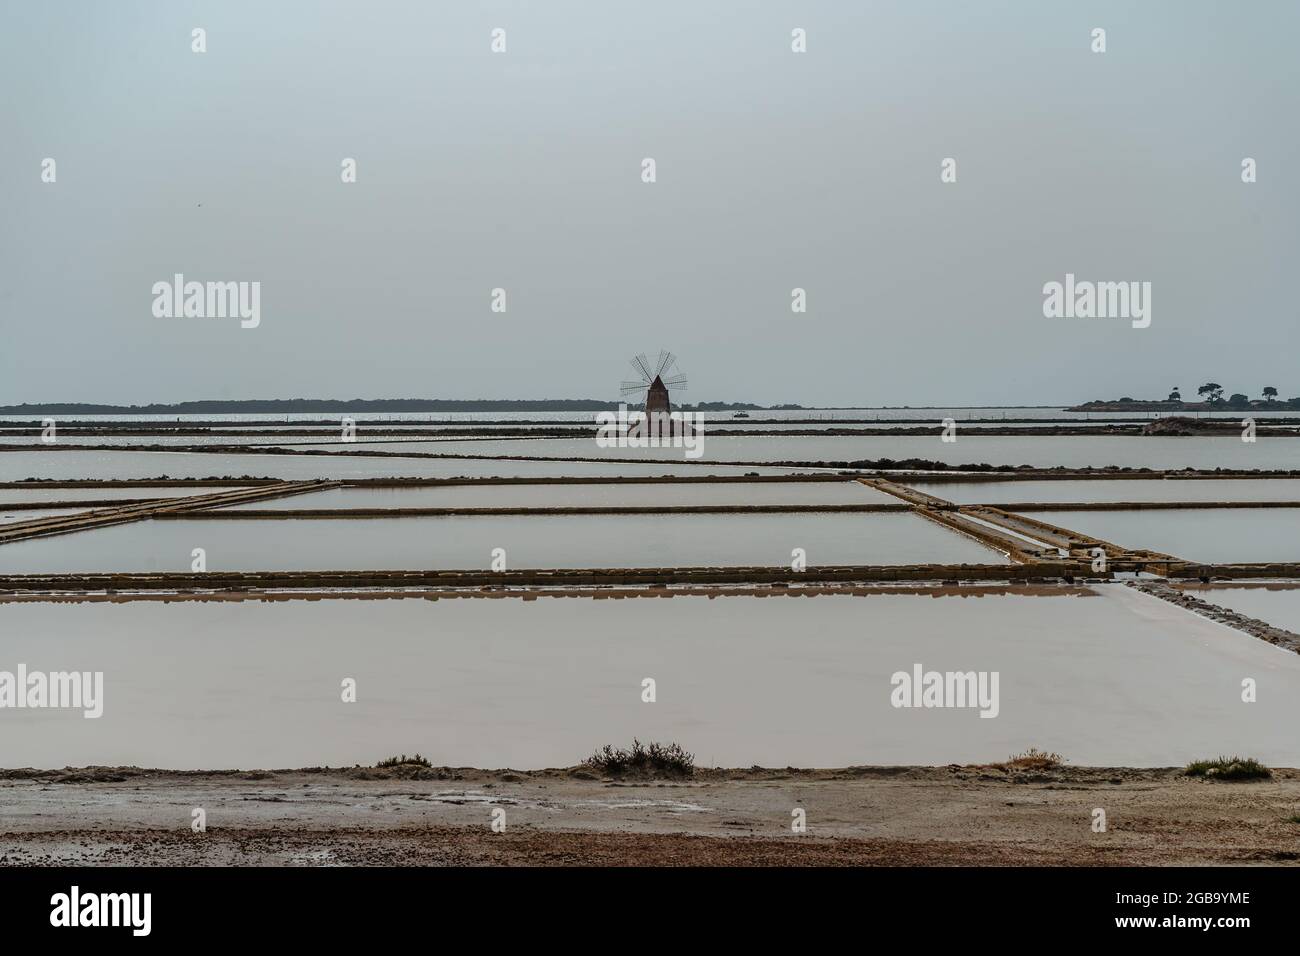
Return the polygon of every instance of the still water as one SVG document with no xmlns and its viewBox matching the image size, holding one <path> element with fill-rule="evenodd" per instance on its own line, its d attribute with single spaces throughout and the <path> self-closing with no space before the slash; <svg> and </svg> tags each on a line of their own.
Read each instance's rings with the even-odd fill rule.
<svg viewBox="0 0 1300 956">
<path fill-rule="evenodd" d="M 205 453 L 122 451 L 32 451 L 0 452 L 0 481 L 21 481 L 30 478 L 64 480 L 84 478 L 105 479 L 139 479 L 272 478 L 292 480 L 323 478 L 411 477 L 518 477 L 627 475 L 644 477 L 671 474 L 697 475 L 780 474 L 791 469 L 761 468 L 721 465 L 651 464 L 604 462 L 550 462 L 465 459 L 378 458 L 314 455 L 209 454 Z"/>
<path fill-rule="evenodd" d="M 744 437 L 705 433 L 701 444 L 703 461 L 732 462 L 813 462 L 916 459 L 940 461 L 950 465 L 975 464 L 1045 467 L 1102 467 L 1110 465 L 1159 469 L 1201 468 L 1264 469 L 1300 468 L 1300 438 L 1262 437 L 1250 444 L 1235 436 L 1189 437 L 1070 435 L 994 436 L 958 433 L 956 442 L 942 442 L 938 427 L 933 436 L 766 436 Z M 397 448 L 446 454 L 549 456 L 567 458 L 616 458 L 682 461 L 685 450 L 670 448 L 600 448 L 594 438 L 576 439 L 561 438 L 470 441 L 404 441 L 400 446 L 374 445 L 377 450 Z"/>
<path fill-rule="evenodd" d="M 104 714 L 91 721 L 72 711 L 1 710 L 3 766 L 48 768 L 94 764 L 197 769 L 368 765 L 391 754 L 421 752 L 437 764 L 499 768 L 571 767 L 603 744 L 629 745 L 632 739 L 678 741 L 703 765 L 828 767 L 995 761 L 1032 747 L 1055 751 L 1077 766 L 1173 766 L 1222 753 L 1247 753 L 1273 765 L 1296 766 L 1300 704 L 1300 657 L 1123 587 L 1103 587 L 1100 596 L 923 597 L 910 595 L 637 599 L 510 599 L 78 604 L 0 603 L 0 669 L 103 671 Z M 999 672 L 999 716 L 985 720 L 973 709 L 897 709 L 891 706 L 891 675 L 920 663 L 926 670 Z M 1240 675 L 1252 674 L 1267 691 L 1250 707 L 1240 704 Z M 342 679 L 356 680 L 357 702 L 341 703 Z M 656 679 L 657 702 L 641 702 L 642 680 Z"/>
<path fill-rule="evenodd" d="M 1274 626 L 1300 634 L 1300 588 L 1294 587 L 1188 587 L 1187 592 L 1208 602 L 1226 607 Z"/>
<path fill-rule="evenodd" d="M 1196 509 L 1192 510 L 1092 512 L 1033 512 L 1028 516 L 1132 548 L 1148 548 L 1189 560 L 1211 563 L 1300 562 L 1300 509 Z"/>
<path fill-rule="evenodd" d="M 55 517 L 76 514 L 83 509 L 37 509 L 7 510 L 0 504 L 0 524 L 9 524 L 49 517 Z"/>
<path fill-rule="evenodd" d="M 956 442 L 945 443 L 935 436 L 769 436 L 747 437 L 705 434 L 700 440 L 702 455 L 693 465 L 684 448 L 601 448 L 593 438 L 571 439 L 403 440 L 379 443 L 356 442 L 346 445 L 347 451 L 409 452 L 497 457 L 502 460 L 340 457 L 334 454 L 345 447 L 338 443 L 321 446 L 321 455 L 210 454 L 178 452 L 41 450 L 0 452 L 0 481 L 39 477 L 277 477 L 288 478 L 410 476 L 447 477 L 484 475 L 517 476 L 620 474 L 726 474 L 747 471 L 728 462 L 835 462 L 919 459 L 951 464 L 1051 467 L 1121 466 L 1160 469 L 1300 469 L 1300 438 L 1264 437 L 1250 444 L 1231 436 L 1183 438 L 1049 435 L 1041 436 L 992 436 L 960 433 Z M 508 461 L 509 456 L 664 462 L 656 465 L 572 461 Z"/>
<path fill-rule="evenodd" d="M 149 520 L 0 545 L 0 573 L 41 573 L 135 571 L 189 571 L 194 548 L 204 548 L 209 571 L 449 569 L 489 569 L 495 548 L 505 549 L 507 568 L 540 568 L 736 566 L 790 566 L 793 548 L 803 548 L 809 566 L 836 564 L 1007 563 L 1003 555 L 912 514 L 800 513 L 745 515 L 613 515 L 247 520 Z"/>
<path fill-rule="evenodd" d="M 200 487 L 138 486 L 116 488 L 90 487 L 44 487 L 36 483 L 32 487 L 18 488 L 0 488 L 0 507 L 6 504 L 45 501 L 103 501 L 109 503 L 122 499 L 144 499 L 181 497 L 225 492 L 235 490 L 241 486 L 204 486 Z"/>
<path fill-rule="evenodd" d="M 1116 502 L 1181 501 L 1300 501 L 1300 479 L 1151 479 L 1141 480 L 1101 479 L 1097 480 L 946 482 L 906 481 L 908 487 L 960 504 L 995 504 L 1013 502 Z"/>
<path fill-rule="evenodd" d="M 221 510 L 367 508 L 605 507 L 629 507 L 729 505 L 900 504 L 900 499 L 851 480 L 844 481 L 792 482 L 644 484 L 629 483 L 595 484 L 460 485 L 416 488 L 339 488 L 239 506 Z"/>
</svg>

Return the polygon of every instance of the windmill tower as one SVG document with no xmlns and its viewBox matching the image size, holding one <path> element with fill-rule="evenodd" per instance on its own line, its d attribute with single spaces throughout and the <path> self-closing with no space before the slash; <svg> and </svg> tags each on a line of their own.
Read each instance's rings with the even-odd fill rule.
<svg viewBox="0 0 1300 956">
<path fill-rule="evenodd" d="M 637 355 L 630 363 L 641 379 L 634 381 L 624 381 L 620 389 L 622 398 L 643 404 L 647 419 L 657 415 L 667 416 L 671 410 L 670 393 L 684 391 L 686 387 L 686 377 L 682 374 L 674 374 L 676 367 L 676 357 L 672 352 L 660 351 L 658 360 L 652 365 L 644 354 Z"/>
</svg>

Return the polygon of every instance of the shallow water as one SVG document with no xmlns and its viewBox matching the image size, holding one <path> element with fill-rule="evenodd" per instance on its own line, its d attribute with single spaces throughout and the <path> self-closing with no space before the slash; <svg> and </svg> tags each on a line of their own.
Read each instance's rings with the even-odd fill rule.
<svg viewBox="0 0 1300 956">
<path fill-rule="evenodd" d="M 960 504 L 1024 502 L 1135 502 L 1158 501 L 1300 501 L 1300 479 L 1149 479 L 1143 480 L 1100 479 L 1096 480 L 935 482 L 905 481 L 908 487 Z"/>
<path fill-rule="evenodd" d="M 942 442 L 937 426 L 933 436 L 765 436 L 743 437 L 704 433 L 702 460 L 724 462 L 901 460 L 916 459 L 941 461 L 949 465 L 972 464 L 1082 467 L 1111 465 L 1160 469 L 1198 468 L 1269 469 L 1300 468 L 1300 438 L 1262 438 L 1250 444 L 1235 436 L 1195 437 L 1190 438 L 1086 435 L 992 436 L 958 432 L 957 442 Z M 447 454 L 518 455 L 597 458 L 607 457 L 681 461 L 686 451 L 681 448 L 600 448 L 594 438 L 560 439 L 507 439 L 466 442 L 449 441 L 409 442 L 411 450 L 434 451 Z"/>
<path fill-rule="evenodd" d="M 573 765 L 605 743 L 627 746 L 633 739 L 681 742 L 703 765 L 824 767 L 994 761 L 1032 746 L 1059 752 L 1075 765 L 1170 766 L 1221 753 L 1249 753 L 1270 764 L 1296 764 L 1295 727 L 1300 720 L 1300 657 L 1125 588 L 1103 588 L 1103 597 L 922 597 L 907 595 L 637 599 L 442 600 L 198 603 L 0 604 L 1 669 L 104 671 L 104 716 L 94 721 L 70 711 L 6 710 L 3 764 L 10 767 L 102 764 L 197 769 L 367 765 L 395 753 L 420 751 L 438 765 L 531 768 Z M 896 709 L 890 705 L 891 675 L 919 663 L 928 670 L 999 671 L 999 715 L 985 720 L 973 709 Z M 1251 707 L 1240 704 L 1241 676 L 1254 676 L 1267 691 Z M 345 677 L 356 680 L 357 702 L 343 704 L 339 688 Z M 641 702 L 644 678 L 656 680 L 656 703 Z"/>
<path fill-rule="evenodd" d="M 598 426 L 593 420 L 575 422 L 511 423 L 425 423 L 411 424 L 396 422 L 358 423 L 352 439 L 344 441 L 338 428 L 320 428 L 312 435 L 288 434 L 245 434 L 244 431 L 268 431 L 267 425 L 221 425 L 219 434 L 168 434 L 165 423 L 156 429 L 141 429 L 138 434 L 120 435 L 77 434 L 69 430 L 60 433 L 56 445 L 110 445 L 127 447 L 145 445 L 215 445 L 230 444 L 281 447 L 299 445 L 325 448 L 335 446 L 346 447 L 358 444 L 375 447 L 412 441 L 443 441 L 510 440 L 490 436 L 426 435 L 401 434 L 418 430 L 440 433 L 472 427 L 489 431 L 507 430 L 528 432 L 544 429 L 561 429 L 580 440 L 591 440 Z M 838 429 L 899 429 L 932 428 L 937 432 L 943 422 L 939 418 L 872 421 L 868 419 L 775 422 L 770 420 L 706 420 L 706 434 L 711 435 L 754 430 L 784 432 Z M 1011 426 L 1044 429 L 1096 426 L 1099 422 L 1084 419 L 1064 421 L 1054 419 L 1039 421 L 958 421 L 961 427 L 976 430 Z M 39 434 L 17 434 L 0 429 L 0 443 L 45 448 L 50 444 Z M 374 434 L 377 429 L 399 433 L 383 435 Z M 544 435 L 536 440 L 548 440 Z"/>
<path fill-rule="evenodd" d="M 288 478 L 420 476 L 424 477 L 637 474 L 734 474 L 756 469 L 726 463 L 791 461 L 932 460 L 952 465 L 979 464 L 1045 467 L 1121 466 L 1160 469 L 1300 469 L 1300 438 L 1263 438 L 1251 444 L 1230 436 L 1189 438 L 1089 436 L 1003 436 L 959 435 L 958 442 L 944 443 L 936 436 L 859 437 L 703 435 L 701 457 L 692 465 L 685 448 L 601 448 L 593 438 L 449 440 L 438 439 L 319 445 L 320 455 L 211 454 L 178 452 L 36 450 L 0 453 L 0 479 L 104 477 L 273 477 Z M 502 460 L 349 457 L 336 454 L 343 450 L 500 456 Z M 625 459 L 663 464 L 504 460 L 512 456 L 570 459 Z"/>
<path fill-rule="evenodd" d="M 319 478 L 423 477 L 521 477 L 626 475 L 630 476 L 691 475 L 781 474 L 791 469 L 760 468 L 720 465 L 649 464 L 606 462 L 550 462 L 461 459 L 376 458 L 316 455 L 275 455 L 124 451 L 25 451 L 0 453 L 0 481 L 21 481 L 30 478 L 61 480 L 86 479 L 139 479 L 272 478 L 292 480 Z"/>
<path fill-rule="evenodd" d="M 715 566 L 790 566 L 792 549 L 804 548 L 809 566 L 837 564 L 1007 563 L 1001 554 L 912 514 L 798 514 L 743 515 L 623 515 L 440 517 L 358 519 L 214 520 L 210 519 L 150 520 L 0 545 L 0 573 L 48 573 L 114 571 L 189 571 L 194 548 L 204 548 L 209 571 L 449 569 L 489 569 L 496 548 L 505 549 L 508 568 L 543 568 Z"/>
<path fill-rule="evenodd" d="M 54 517 L 79 513 L 82 509 L 38 509 L 6 510 L 0 505 L 0 524 L 10 524 L 47 517 Z"/>
<path fill-rule="evenodd" d="M 338 488 L 282 499 L 239 505 L 224 510 L 357 508 L 546 507 L 635 507 L 700 505 L 831 504 L 899 504 L 900 499 L 854 481 L 827 482 L 751 483 L 612 484 L 451 486 L 415 488 Z"/>
<path fill-rule="evenodd" d="M 1188 593 L 1208 602 L 1220 605 L 1296 633 L 1300 633 L 1300 588 L 1226 587 L 1207 587 L 1203 588 L 1189 588 Z"/>
<path fill-rule="evenodd" d="M 188 488 L 164 486 L 138 486 L 115 488 L 93 487 L 45 487 L 35 484 L 25 488 L 0 488 L 0 508 L 6 504 L 42 501 L 102 501 L 109 502 L 124 499 L 172 498 L 217 493 L 235 490 L 242 486 L 208 486 Z"/>
<path fill-rule="evenodd" d="M 1029 517 L 1061 526 L 1131 548 L 1148 548 L 1189 560 L 1211 563 L 1289 562 L 1300 561 L 1300 509 L 1189 509 L 1185 510 L 1096 512 L 1084 511 L 1028 513 Z"/>
</svg>

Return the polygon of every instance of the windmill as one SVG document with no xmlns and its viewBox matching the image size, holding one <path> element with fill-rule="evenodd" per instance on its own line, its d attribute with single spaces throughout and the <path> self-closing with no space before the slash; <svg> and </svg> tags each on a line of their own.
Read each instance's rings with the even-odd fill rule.
<svg viewBox="0 0 1300 956">
<path fill-rule="evenodd" d="M 685 391 L 687 382 L 684 374 L 674 374 L 676 367 L 676 357 L 673 353 L 661 350 L 657 361 L 652 365 L 644 354 L 637 355 L 630 363 L 640 380 L 623 382 L 620 391 L 622 397 L 643 404 L 647 417 L 658 414 L 667 415 L 670 411 L 670 392 Z"/>
</svg>

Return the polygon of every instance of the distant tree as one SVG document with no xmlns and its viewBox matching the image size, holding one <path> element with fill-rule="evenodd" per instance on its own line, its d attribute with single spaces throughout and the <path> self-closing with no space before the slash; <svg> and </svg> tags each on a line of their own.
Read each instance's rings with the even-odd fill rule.
<svg viewBox="0 0 1300 956">
<path fill-rule="evenodd" d="M 1268 386 L 1263 389 L 1263 395 L 1268 402 L 1273 402 L 1279 393 L 1276 387 Z"/>
<path fill-rule="evenodd" d="M 1228 403 L 1235 408 L 1241 408 L 1248 407 L 1250 400 L 1248 396 L 1240 393 L 1235 393 L 1230 396 Z"/>
<path fill-rule="evenodd" d="M 1167 401 L 1181 401 L 1180 386 L 1175 386 L 1168 397 Z"/>
<path fill-rule="evenodd" d="M 1199 396 L 1208 396 L 1208 402 L 1215 403 L 1221 401 L 1223 386 L 1217 383 L 1210 382 L 1199 387 L 1197 391 Z"/>
<path fill-rule="evenodd" d="M 1123 396 L 1118 400 L 1122 403 L 1131 403 L 1135 400 L 1130 396 Z"/>
</svg>

